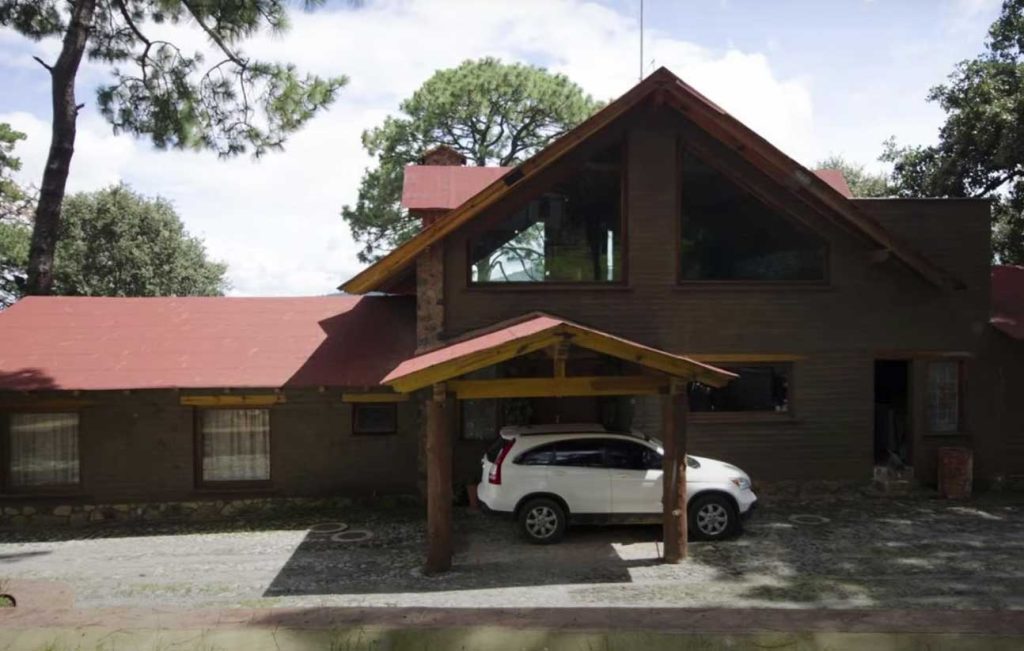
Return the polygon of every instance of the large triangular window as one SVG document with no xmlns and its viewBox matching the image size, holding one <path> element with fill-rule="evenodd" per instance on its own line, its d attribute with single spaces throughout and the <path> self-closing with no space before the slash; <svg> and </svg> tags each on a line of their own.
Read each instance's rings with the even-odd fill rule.
<svg viewBox="0 0 1024 651">
<path fill-rule="evenodd" d="M 470 238 L 470 281 L 477 284 L 490 283 L 613 283 L 622 281 L 623 237 L 622 214 L 622 146 L 616 145 L 592 157 L 577 171 L 532 200 L 514 214 L 492 224 Z"/>
<path fill-rule="evenodd" d="M 821 282 L 827 279 L 827 245 L 822 238 L 746 191 L 720 172 L 688 152 L 684 152 L 682 165 L 680 275 L 682 281 L 738 281 Z"/>
</svg>

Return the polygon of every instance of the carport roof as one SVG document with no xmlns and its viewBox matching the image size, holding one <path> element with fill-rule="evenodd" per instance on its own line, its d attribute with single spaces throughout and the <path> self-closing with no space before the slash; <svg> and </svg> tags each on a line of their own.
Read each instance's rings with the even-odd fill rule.
<svg viewBox="0 0 1024 651">
<path fill-rule="evenodd" d="M 700 381 L 713 386 L 722 386 L 736 376 L 732 373 L 684 356 L 670 353 L 551 315 L 537 312 L 526 315 L 516 320 L 469 333 L 456 340 L 402 362 L 380 381 L 401 392 L 412 391 L 564 342 L 628 361 L 672 375 Z"/>
</svg>

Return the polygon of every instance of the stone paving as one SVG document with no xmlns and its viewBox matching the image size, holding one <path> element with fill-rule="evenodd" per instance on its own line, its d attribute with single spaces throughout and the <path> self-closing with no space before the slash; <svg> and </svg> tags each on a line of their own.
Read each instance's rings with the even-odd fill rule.
<svg viewBox="0 0 1024 651">
<path fill-rule="evenodd" d="M 691 559 L 678 566 L 661 565 L 658 527 L 574 528 L 562 544 L 540 548 L 518 540 L 510 522 L 459 511 L 457 517 L 455 570 L 440 578 L 420 574 L 424 545 L 422 512 L 408 506 L 374 509 L 356 505 L 330 511 L 215 523 L 130 523 L 0 531 L 0 578 L 54 580 L 68 585 L 79 608 L 134 606 L 164 608 L 354 606 L 501 608 L 531 607 L 864 608 L 1024 609 L 1024 501 L 1018 496 L 996 496 L 960 503 L 922 497 L 829 496 L 813 500 L 769 499 L 741 537 L 724 543 L 691 543 Z"/>
</svg>

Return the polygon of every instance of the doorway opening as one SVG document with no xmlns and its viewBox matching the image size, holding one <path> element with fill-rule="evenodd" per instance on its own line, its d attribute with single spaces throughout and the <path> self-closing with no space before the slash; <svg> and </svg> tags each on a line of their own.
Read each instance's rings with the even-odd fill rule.
<svg viewBox="0 0 1024 651">
<path fill-rule="evenodd" d="M 912 442 L 910 412 L 910 362 L 906 360 L 876 360 L 874 367 L 874 458 L 875 466 L 898 472 L 910 468 L 912 461 Z"/>
</svg>

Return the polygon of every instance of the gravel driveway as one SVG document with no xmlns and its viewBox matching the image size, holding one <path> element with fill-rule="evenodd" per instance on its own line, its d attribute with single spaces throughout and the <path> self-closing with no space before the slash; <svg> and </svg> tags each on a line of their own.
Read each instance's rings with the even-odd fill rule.
<svg viewBox="0 0 1024 651">
<path fill-rule="evenodd" d="M 516 539 L 511 523 L 476 514 L 457 512 L 455 570 L 444 577 L 426 578 L 419 571 L 424 549 L 422 512 L 404 507 L 378 511 L 354 507 L 341 513 L 300 515 L 275 522 L 103 527 L 0 532 L 0 577 L 58 580 L 72 586 L 79 606 L 389 606 L 528 607 L 607 606 L 910 608 L 1024 608 L 1024 506 L 1018 496 L 955 503 L 925 498 L 834 498 L 828 501 L 776 501 L 762 508 L 741 538 L 723 543 L 691 543 L 689 561 L 675 567 L 659 564 L 658 527 L 574 528 L 562 544 L 539 548 Z M 349 526 L 346 532 L 337 532 L 339 519 Z"/>
</svg>

